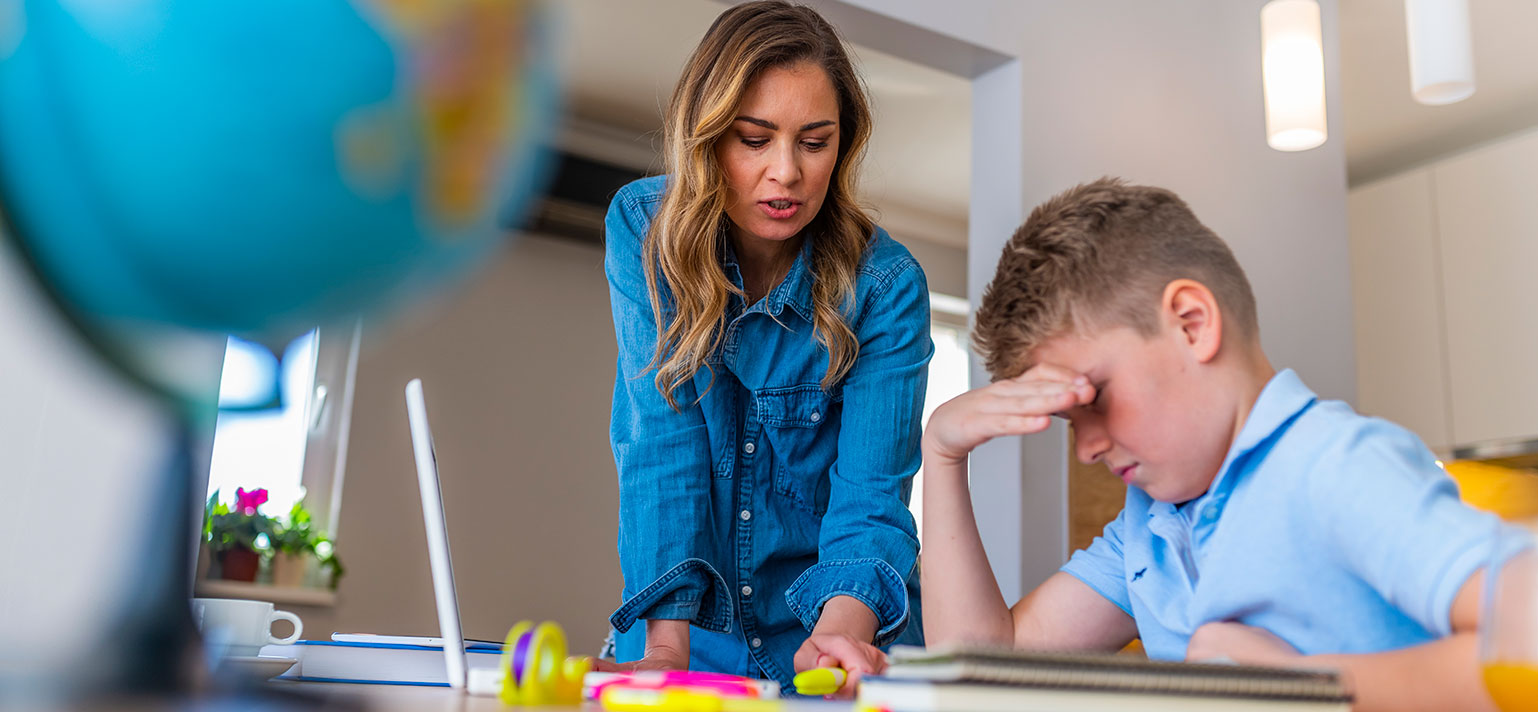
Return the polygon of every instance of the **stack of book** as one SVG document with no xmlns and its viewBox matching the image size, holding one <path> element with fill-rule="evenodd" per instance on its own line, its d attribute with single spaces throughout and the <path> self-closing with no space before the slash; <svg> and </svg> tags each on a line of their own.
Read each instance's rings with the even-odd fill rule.
<svg viewBox="0 0 1538 712">
<path fill-rule="evenodd" d="M 341 640 L 322 641 L 302 640 L 290 645 L 268 645 L 261 650 L 262 655 L 297 659 L 297 664 L 276 679 L 328 682 L 437 686 L 449 687 L 446 661 L 441 639 L 399 638 L 387 636 L 351 636 L 340 634 Z M 466 669 L 498 668 L 503 647 L 495 642 L 466 641 Z"/>
<path fill-rule="evenodd" d="M 968 710 L 974 712 L 1022 712 L 1072 709 L 1077 712 L 1182 710 L 1194 712 L 1238 710 L 1316 712 L 1349 710 L 1352 699 L 1334 671 L 1196 663 L 1162 662 L 1129 656 L 1068 653 L 1041 653 L 1015 650 L 968 647 L 933 649 L 897 647 L 892 650 L 891 664 L 884 676 L 862 678 L 858 697 L 862 707 L 904 712 L 926 712 L 930 710 Z"/>
</svg>

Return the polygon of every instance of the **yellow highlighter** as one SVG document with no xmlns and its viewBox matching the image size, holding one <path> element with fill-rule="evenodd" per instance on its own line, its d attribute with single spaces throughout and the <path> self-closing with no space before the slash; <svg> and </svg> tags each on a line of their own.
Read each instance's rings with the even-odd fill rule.
<svg viewBox="0 0 1538 712">
<path fill-rule="evenodd" d="M 792 681 L 797 693 L 804 695 L 828 695 L 836 693 L 844 684 L 847 679 L 847 674 L 844 669 L 836 667 L 824 667 L 809 669 L 797 674 Z"/>
<path fill-rule="evenodd" d="M 683 687 L 667 688 L 640 688 L 620 686 L 613 686 L 604 689 L 600 697 L 601 707 L 608 712 L 782 712 L 780 700 L 725 696 L 707 691 Z"/>
</svg>

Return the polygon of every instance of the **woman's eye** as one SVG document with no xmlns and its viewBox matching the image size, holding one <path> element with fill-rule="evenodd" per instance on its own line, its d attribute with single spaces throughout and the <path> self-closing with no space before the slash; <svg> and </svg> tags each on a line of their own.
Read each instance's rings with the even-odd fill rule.
<svg viewBox="0 0 1538 712">
<path fill-rule="evenodd" d="M 827 141 L 804 141 L 802 145 L 810 151 L 819 151 L 828 146 Z"/>
<path fill-rule="evenodd" d="M 761 148 L 768 144 L 768 139 L 760 138 L 754 138 L 742 137 L 741 142 L 745 145 L 753 149 Z"/>
</svg>

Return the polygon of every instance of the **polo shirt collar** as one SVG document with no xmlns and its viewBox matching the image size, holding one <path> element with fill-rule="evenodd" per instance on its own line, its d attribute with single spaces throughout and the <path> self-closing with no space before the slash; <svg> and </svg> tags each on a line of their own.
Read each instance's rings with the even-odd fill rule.
<svg viewBox="0 0 1538 712">
<path fill-rule="evenodd" d="M 1209 494 L 1229 490 L 1234 485 L 1230 476 L 1236 462 L 1246 454 L 1265 442 L 1302 412 L 1317 401 L 1317 395 L 1309 389 L 1292 369 L 1282 369 L 1274 375 L 1260 393 L 1246 418 L 1243 426 L 1231 445 L 1217 476 L 1209 489 Z"/>
</svg>

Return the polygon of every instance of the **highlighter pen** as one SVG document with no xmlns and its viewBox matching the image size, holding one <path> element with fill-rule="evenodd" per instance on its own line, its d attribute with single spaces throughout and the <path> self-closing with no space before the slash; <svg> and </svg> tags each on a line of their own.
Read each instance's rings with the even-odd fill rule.
<svg viewBox="0 0 1538 712">
<path fill-rule="evenodd" d="M 645 688 L 614 686 L 603 689 L 600 699 L 601 708 L 608 712 L 781 712 L 781 701 L 741 697 L 730 697 L 685 687 L 665 688 Z"/>
<path fill-rule="evenodd" d="M 805 695 L 828 695 L 836 693 L 844 684 L 847 679 L 847 674 L 844 669 L 836 667 L 812 668 L 797 674 L 792 681 L 797 693 Z"/>
</svg>

